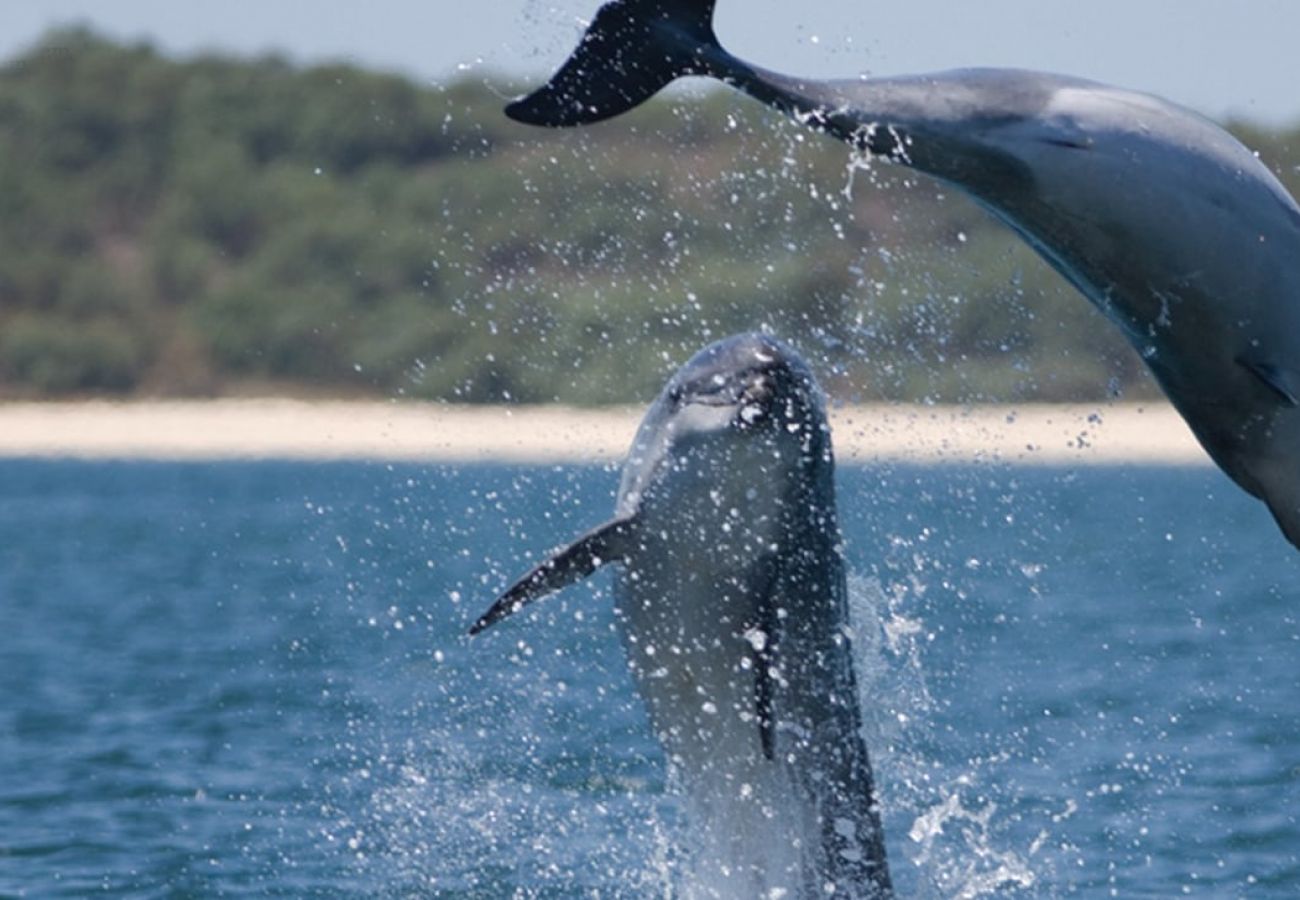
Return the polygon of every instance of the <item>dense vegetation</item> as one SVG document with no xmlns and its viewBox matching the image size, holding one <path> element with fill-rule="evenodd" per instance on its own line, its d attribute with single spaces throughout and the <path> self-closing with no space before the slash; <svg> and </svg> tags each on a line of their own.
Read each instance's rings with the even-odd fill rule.
<svg viewBox="0 0 1300 900">
<path fill-rule="evenodd" d="M 146 46 L 122 46 L 76 30 L 59 32 L 0 70 L 0 397 L 101 394 L 190 395 L 260 391 L 428 396 L 463 401 L 626 401 L 646 398 L 667 372 L 707 339 L 741 329 L 767 326 L 813 354 L 837 394 L 860 399 L 1077 399 L 1153 390 L 1119 335 L 1007 232 L 960 198 L 884 164 L 853 171 L 844 147 L 787 124 L 733 93 L 676 94 L 607 125 L 555 133 L 513 125 L 499 112 L 507 89 L 471 79 L 434 88 L 342 66 L 299 69 L 275 58 L 170 60 Z M 1241 130 L 1294 192 L 1300 189 L 1300 134 Z"/>
</svg>

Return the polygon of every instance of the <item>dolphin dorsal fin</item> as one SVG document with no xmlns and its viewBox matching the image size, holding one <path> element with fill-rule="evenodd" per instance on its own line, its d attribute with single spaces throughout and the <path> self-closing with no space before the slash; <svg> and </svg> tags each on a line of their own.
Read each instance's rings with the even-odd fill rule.
<svg viewBox="0 0 1300 900">
<path fill-rule="evenodd" d="M 510 615 L 529 603 L 588 576 L 605 563 L 624 560 L 629 553 L 634 520 L 630 517 L 613 519 L 587 532 L 568 545 L 554 552 L 508 588 L 474 624 L 469 631 L 470 636 L 476 634 Z"/>
<path fill-rule="evenodd" d="M 1237 360 L 1261 381 L 1286 404 L 1293 407 L 1300 406 L 1300 374 L 1270 362 L 1242 357 Z"/>
</svg>

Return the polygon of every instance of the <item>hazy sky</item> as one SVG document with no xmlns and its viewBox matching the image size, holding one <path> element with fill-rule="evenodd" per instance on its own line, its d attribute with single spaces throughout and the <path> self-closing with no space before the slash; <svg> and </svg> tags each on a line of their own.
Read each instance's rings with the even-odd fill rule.
<svg viewBox="0 0 1300 900">
<path fill-rule="evenodd" d="M 974 65 L 1014 66 L 1069 73 L 1157 93 L 1217 117 L 1231 111 L 1271 122 L 1300 123 L 1300 60 L 1295 51 L 1300 28 L 1300 0 L 1089 0 L 1085 3 L 1035 0 L 718 0 L 717 32 L 729 49 L 769 68 L 815 76 L 906 73 Z M 229 0 L 199 4 L 160 0 L 18 0 L 6 3 L 0 35 L 0 58 L 12 57 L 52 25 L 80 21 L 117 37 L 145 38 L 176 54 L 214 48 L 248 54 L 277 49 L 298 60 L 339 59 L 404 72 L 425 81 L 446 80 L 461 65 L 540 76 L 562 60 L 574 42 L 581 21 L 597 9 L 598 0 L 301 0 Z"/>
</svg>

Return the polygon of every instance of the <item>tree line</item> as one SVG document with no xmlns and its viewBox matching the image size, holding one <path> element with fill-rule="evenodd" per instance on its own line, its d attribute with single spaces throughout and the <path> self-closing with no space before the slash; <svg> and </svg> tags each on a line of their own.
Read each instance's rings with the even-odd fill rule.
<svg viewBox="0 0 1300 900">
<path fill-rule="evenodd" d="M 675 91 L 612 123 L 574 131 L 533 130 L 506 120 L 500 108 L 517 87 L 472 76 L 434 87 L 344 65 L 298 67 L 276 57 L 170 59 L 147 45 L 125 45 L 77 28 L 56 32 L 0 69 L 0 397 L 205 396 L 236 393 L 407 396 L 466 402 L 624 402 L 645 400 L 683 359 L 708 340 L 742 329 L 768 328 L 811 355 L 832 393 L 845 398 L 951 401 L 1080 400 L 1155 393 L 1135 355 L 1108 324 L 1017 240 L 962 197 L 885 163 L 862 160 L 732 93 Z M 1293 191 L 1300 194 L 1300 132 L 1230 123 Z"/>
</svg>

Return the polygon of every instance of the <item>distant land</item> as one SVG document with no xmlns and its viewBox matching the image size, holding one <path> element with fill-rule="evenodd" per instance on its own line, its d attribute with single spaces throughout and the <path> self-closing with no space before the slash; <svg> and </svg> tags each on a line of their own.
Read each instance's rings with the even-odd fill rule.
<svg viewBox="0 0 1300 900">
<path fill-rule="evenodd" d="M 528 129 L 505 120 L 500 106 L 518 87 L 467 79 L 435 88 L 346 66 L 301 68 L 274 57 L 176 59 L 77 29 L 58 31 L 0 69 L 0 399 L 287 396 L 433 399 L 461 403 L 627 403 L 647 400 L 675 367 L 706 341 L 737 330 L 767 327 L 810 355 L 832 394 L 852 402 L 1087 402 L 1156 396 L 1140 362 L 1111 326 L 999 225 L 962 198 L 882 163 L 857 168 L 840 145 L 798 130 L 732 93 L 687 94 L 652 103 L 615 123 L 574 132 Z M 1300 193 L 1300 125 L 1279 131 L 1228 122 L 1295 193 Z"/>
<path fill-rule="evenodd" d="M 613 464 L 625 457 L 645 408 L 628 406 L 580 408 L 552 404 L 499 406 L 402 401 L 258 399 L 229 398 L 209 400 L 98 401 L 67 403 L 0 403 L 0 458 L 38 458 L 182 461 L 252 460 L 257 459 L 398 461 L 459 464 L 489 461 L 535 464 Z M 840 464 L 1135 465 L 1211 465 L 1175 409 L 1161 400 L 1146 404 L 1033 404 L 982 406 L 933 406 L 890 404 L 832 407 L 830 414 L 836 458 Z"/>
</svg>

